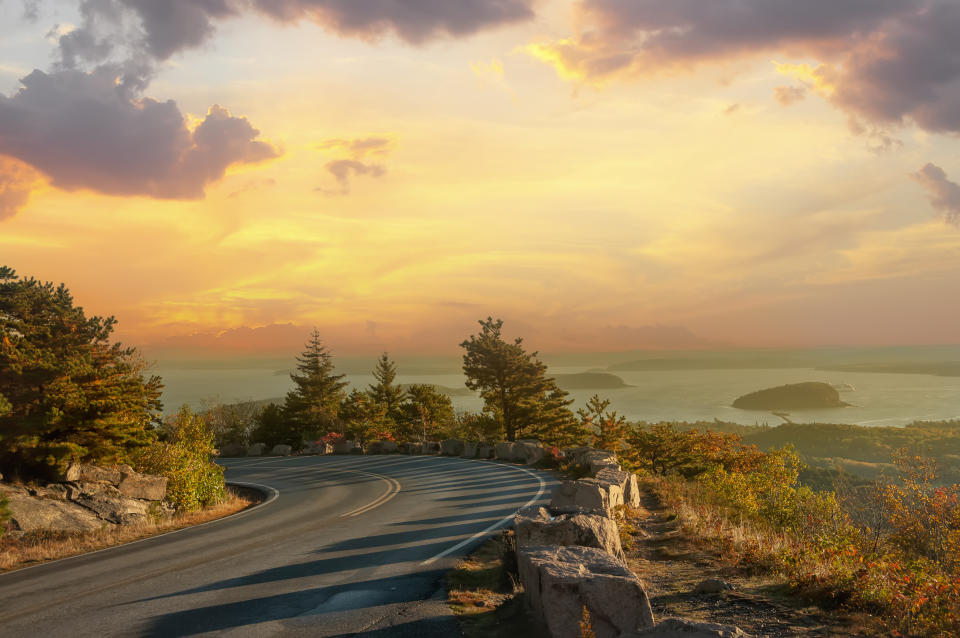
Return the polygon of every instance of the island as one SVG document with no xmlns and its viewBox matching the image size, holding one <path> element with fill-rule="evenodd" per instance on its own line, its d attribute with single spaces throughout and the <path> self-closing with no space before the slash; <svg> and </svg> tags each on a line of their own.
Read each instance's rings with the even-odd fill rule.
<svg viewBox="0 0 960 638">
<path fill-rule="evenodd" d="M 564 374 L 553 375 L 559 387 L 565 390 L 583 390 L 614 389 L 632 387 L 627 384 L 619 377 L 613 374 L 602 372 L 582 372 L 584 373 Z"/>
<path fill-rule="evenodd" d="M 805 382 L 780 386 L 761 390 L 744 395 L 736 399 L 733 403 L 733 407 L 746 410 L 777 410 L 831 408 L 844 407 L 849 405 L 841 400 L 838 390 L 829 384 L 821 382 Z"/>
</svg>

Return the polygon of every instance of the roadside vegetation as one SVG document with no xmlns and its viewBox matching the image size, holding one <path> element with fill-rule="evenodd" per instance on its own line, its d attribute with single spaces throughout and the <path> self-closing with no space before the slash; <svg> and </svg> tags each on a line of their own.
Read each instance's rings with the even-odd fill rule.
<svg viewBox="0 0 960 638">
<path fill-rule="evenodd" d="M 757 572 L 783 576 L 795 592 L 828 607 L 840 607 L 878 615 L 902 635 L 951 636 L 960 631 L 960 486 L 943 484 L 933 459 L 903 450 L 894 454 L 892 462 L 897 472 L 886 479 L 855 485 L 840 476 L 832 490 L 815 490 L 800 483 L 799 477 L 803 464 L 795 449 L 789 446 L 765 452 L 744 443 L 740 435 L 694 430 L 681 430 L 665 423 L 655 426 L 634 428 L 620 444 L 620 456 L 646 479 L 647 486 L 673 511 L 689 537 L 716 548 L 731 564 Z"/>
</svg>

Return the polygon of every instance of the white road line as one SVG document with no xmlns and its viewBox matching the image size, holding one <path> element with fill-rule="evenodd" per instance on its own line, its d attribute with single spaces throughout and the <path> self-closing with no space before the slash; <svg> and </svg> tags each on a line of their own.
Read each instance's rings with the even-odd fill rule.
<svg viewBox="0 0 960 638">
<path fill-rule="evenodd" d="M 398 494 L 401 489 L 400 483 L 392 478 L 371 472 L 359 470 L 345 470 L 352 472 L 375 477 L 385 481 L 388 486 L 386 491 L 373 501 L 349 512 L 340 515 L 340 517 L 354 517 L 372 510 L 386 503 Z"/>
<path fill-rule="evenodd" d="M 428 565 L 460 549 L 500 528 L 513 519 L 514 514 L 510 514 L 494 524 L 466 539 L 428 559 L 420 563 L 422 565 Z M 541 477 L 529 470 L 523 468 L 508 466 L 501 466 L 527 473 L 535 478 L 539 481 L 539 488 L 536 495 L 527 502 L 523 507 L 527 507 L 539 500 L 546 488 L 546 483 Z"/>
</svg>

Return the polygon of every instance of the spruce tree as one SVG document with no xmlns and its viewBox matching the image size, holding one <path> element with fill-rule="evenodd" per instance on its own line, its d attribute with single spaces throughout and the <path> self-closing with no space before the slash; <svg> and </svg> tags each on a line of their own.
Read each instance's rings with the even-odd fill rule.
<svg viewBox="0 0 960 638">
<path fill-rule="evenodd" d="M 344 375 L 335 373 L 332 356 L 322 343 L 319 331 L 314 328 L 301 354 L 297 356 L 297 372 L 290 375 L 296 387 L 285 396 L 284 415 L 291 423 L 293 433 L 290 444 L 299 448 L 306 436 L 321 433 L 336 427 L 339 407 L 345 396 L 344 390 L 348 384 L 344 380 Z"/>
<path fill-rule="evenodd" d="M 585 409 L 581 408 L 577 412 L 580 418 L 580 422 L 585 431 L 589 433 L 591 440 L 591 445 L 598 448 L 614 451 L 618 451 L 622 441 L 627 434 L 628 426 L 625 417 L 619 415 L 614 411 L 609 411 L 610 400 L 606 399 L 602 400 L 595 394 L 589 399 Z"/>
<path fill-rule="evenodd" d="M 499 420 L 507 440 L 512 441 L 528 436 L 537 436 L 546 442 L 561 444 L 578 439 L 576 421 L 568 407 L 571 403 L 553 379 L 546 375 L 546 365 L 539 360 L 536 352 L 528 353 L 523 349 L 521 337 L 510 343 L 504 340 L 501 333 L 503 321 L 489 318 L 479 321 L 481 328 L 479 335 L 473 335 L 459 345 L 465 349 L 463 360 L 467 388 L 479 392 L 485 403 L 485 411 Z"/>
<path fill-rule="evenodd" d="M 434 386 L 425 384 L 415 384 L 410 386 L 407 392 L 407 399 L 401 407 L 403 414 L 399 431 L 400 437 L 422 441 L 438 438 L 455 424 L 455 415 L 453 405 L 449 396 L 438 391 Z"/>
<path fill-rule="evenodd" d="M 152 442 L 159 424 L 161 383 L 159 377 L 144 378 L 145 364 L 136 350 L 110 341 L 116 321 L 113 317 L 87 317 L 64 285 L 18 277 L 14 269 L 0 266 L 0 465 L 5 473 L 42 476 L 60 470 L 68 461 L 113 462 L 127 459 L 129 452 Z"/>
<path fill-rule="evenodd" d="M 369 385 L 368 393 L 373 403 L 382 408 L 389 425 L 396 426 L 403 418 L 402 406 L 406 393 L 400 385 L 394 383 L 398 372 L 395 364 L 385 351 L 378 360 L 373 373 L 376 383 Z"/>
</svg>

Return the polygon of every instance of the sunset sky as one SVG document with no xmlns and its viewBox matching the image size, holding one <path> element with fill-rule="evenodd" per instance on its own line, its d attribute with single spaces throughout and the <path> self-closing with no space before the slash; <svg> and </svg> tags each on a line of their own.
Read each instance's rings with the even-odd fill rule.
<svg viewBox="0 0 960 638">
<path fill-rule="evenodd" d="M 960 4 L 954 0 L 215 0 L 0 0 L 0 262 L 39 279 L 65 282 L 88 313 L 116 315 L 120 339 L 133 344 L 244 351 L 285 349 L 314 324 L 337 351 L 451 351 L 488 315 L 503 317 L 511 333 L 546 351 L 646 348 L 960 343 Z"/>
</svg>

